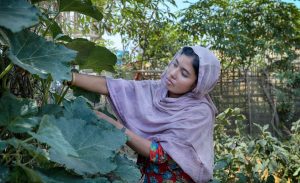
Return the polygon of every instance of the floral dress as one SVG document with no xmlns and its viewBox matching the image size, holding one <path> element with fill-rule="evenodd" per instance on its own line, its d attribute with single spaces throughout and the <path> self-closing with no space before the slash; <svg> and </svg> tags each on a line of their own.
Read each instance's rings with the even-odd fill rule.
<svg viewBox="0 0 300 183">
<path fill-rule="evenodd" d="M 148 158 L 143 157 L 139 155 L 137 161 L 137 165 L 139 166 L 140 170 L 144 177 L 144 183 L 168 183 L 177 182 L 190 183 L 194 182 L 179 166 L 163 149 L 161 145 L 157 142 L 156 141 L 152 141 L 150 148 L 150 157 Z"/>
</svg>

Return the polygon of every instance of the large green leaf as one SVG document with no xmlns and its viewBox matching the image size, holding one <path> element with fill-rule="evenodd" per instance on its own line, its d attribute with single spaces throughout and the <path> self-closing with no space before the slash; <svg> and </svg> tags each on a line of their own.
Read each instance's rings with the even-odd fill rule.
<svg viewBox="0 0 300 183">
<path fill-rule="evenodd" d="M 82 97 L 77 97 L 74 101 L 70 102 L 65 101 L 63 102 L 64 106 L 64 112 L 63 110 L 64 117 L 70 119 L 75 118 L 84 120 L 84 121 L 96 123 L 98 122 L 98 118 L 96 114 L 92 111 L 91 107 L 87 105 L 87 100 Z"/>
<path fill-rule="evenodd" d="M 94 125 L 89 124 L 85 121 L 73 119 L 67 121 L 61 118 L 53 123 L 61 130 L 65 137 L 74 148 L 78 154 L 78 157 L 71 156 L 61 153 L 60 149 L 52 148 L 50 150 L 50 156 L 51 160 L 56 162 L 60 164 L 64 164 L 68 169 L 72 169 L 79 175 L 100 173 L 104 174 L 108 173 L 116 168 L 117 166 L 113 160 L 115 153 L 121 146 L 125 144 L 125 135 L 118 130 L 114 128 L 107 130 L 102 129 Z"/>
<path fill-rule="evenodd" d="M 0 182 L 7 182 L 8 180 L 9 172 L 9 168 L 1 164 L 0 165 Z"/>
<path fill-rule="evenodd" d="M 40 107 L 42 108 L 39 108 L 39 111 L 37 115 L 40 116 L 47 115 L 45 114 L 49 115 L 53 115 L 57 117 L 57 116 L 61 116 L 62 115 L 62 111 L 63 111 L 62 107 L 56 104 L 47 104 Z"/>
<path fill-rule="evenodd" d="M 36 34 L 25 30 L 15 34 L 7 33 L 10 39 L 11 47 L 8 55 L 12 62 L 17 65 L 23 68 L 33 74 L 36 74 L 42 78 L 46 78 L 48 74 L 51 74 L 54 80 L 70 80 L 71 78 L 70 74 L 71 68 L 68 64 L 71 61 L 76 57 L 76 52 L 65 47 L 61 45 L 57 45 L 44 39 Z"/>
<path fill-rule="evenodd" d="M 11 30 L 12 32 L 16 32 L 20 31 L 25 28 L 31 27 L 39 22 L 38 15 L 39 15 L 39 11 L 25 0 L 0 0 L 0 26 L 2 26 L 6 28 Z"/>
<path fill-rule="evenodd" d="M 107 129 L 109 130 L 102 129 L 97 126 L 80 119 L 67 119 L 63 117 L 56 119 L 52 116 L 44 116 L 39 128 L 36 134 L 29 133 L 34 137 L 40 141 L 46 143 L 51 146 L 49 151 L 51 160 L 57 163 L 64 165 L 69 169 L 73 170 L 79 175 L 100 173 L 105 174 L 115 169 L 117 166 L 113 160 L 115 153 L 121 146 L 125 144 L 126 139 L 124 134 L 115 128 Z"/>
<path fill-rule="evenodd" d="M 76 96 L 81 96 L 87 99 L 91 102 L 93 103 L 97 103 L 100 102 L 100 94 L 98 93 L 93 92 L 89 92 L 85 90 L 78 87 L 74 87 L 72 88 L 73 92 L 73 95 Z"/>
<path fill-rule="evenodd" d="M 116 64 L 117 59 L 116 55 L 109 51 L 107 48 L 95 45 L 95 43 L 88 41 L 89 40 L 79 38 L 74 40 L 66 45 L 67 47 L 72 49 L 78 51 L 78 54 L 75 60 L 75 64 L 79 65 L 81 69 L 92 69 L 95 71 L 100 73 L 103 70 L 114 72 L 114 68 L 112 67 Z"/>
<path fill-rule="evenodd" d="M 103 18 L 103 16 L 101 12 L 97 9 L 97 7 L 92 4 L 91 0 L 71 0 L 73 1 L 67 0 L 58 0 L 59 2 L 59 9 L 61 12 L 66 11 L 73 11 L 78 12 L 82 14 L 90 16 L 94 18 L 99 21 Z"/>
<path fill-rule="evenodd" d="M 41 142 L 46 143 L 52 147 L 53 148 L 59 150 L 61 154 L 70 155 L 77 157 L 79 156 L 76 151 L 73 147 L 65 137 L 63 133 L 54 123 L 56 120 L 54 116 L 50 116 L 47 115 L 43 116 L 43 117 L 38 130 L 37 133 L 29 132 L 32 136 Z M 60 124 L 65 122 L 64 118 L 63 118 L 59 120 Z M 76 122 L 78 121 L 73 121 Z"/>
<path fill-rule="evenodd" d="M 65 170 L 60 168 L 56 168 L 54 169 L 41 169 L 37 171 L 40 176 L 44 182 L 51 183 L 108 183 L 109 181 L 105 178 L 104 177 L 96 178 L 90 179 L 92 178 L 83 178 L 80 176 L 76 176 L 69 173 Z"/>
<path fill-rule="evenodd" d="M 5 93 L 0 100 L 0 126 L 3 126 L 10 131 L 18 133 L 25 132 L 29 131 L 38 124 L 39 121 L 37 117 L 31 117 L 35 114 L 36 114 L 38 109 L 35 101 L 27 99 L 23 99 L 17 98 L 11 94 L 7 93 Z"/>
<path fill-rule="evenodd" d="M 115 160 L 116 160 L 118 166 L 115 171 L 114 169 L 114 174 L 120 177 L 124 183 L 125 182 L 131 183 L 134 182 L 139 182 L 140 177 L 141 179 L 141 174 L 135 163 L 127 158 L 123 156 L 116 156 Z"/>
<path fill-rule="evenodd" d="M 5 141 L 1 140 L 0 141 L 0 151 L 1 153 L 4 149 L 5 151 L 6 146 L 7 148 L 7 143 Z"/>
<path fill-rule="evenodd" d="M 89 123 L 96 125 L 102 129 L 108 130 L 114 127 L 113 126 L 113 125 L 103 119 L 99 119 L 96 114 L 92 111 L 90 106 L 88 104 L 86 99 L 82 97 L 77 97 L 74 101 L 70 102 L 64 101 L 63 103 L 65 108 L 63 112 L 65 118 L 72 119 L 72 118 L 81 119 Z"/>
</svg>

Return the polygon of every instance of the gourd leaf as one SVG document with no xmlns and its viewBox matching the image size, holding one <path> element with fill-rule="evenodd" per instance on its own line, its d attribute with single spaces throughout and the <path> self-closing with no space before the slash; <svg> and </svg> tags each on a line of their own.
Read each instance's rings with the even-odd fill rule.
<svg viewBox="0 0 300 183">
<path fill-rule="evenodd" d="M 113 159 L 115 155 L 115 151 L 125 144 L 126 139 L 123 133 L 115 128 L 107 129 L 108 130 L 102 129 L 97 126 L 80 119 L 69 119 L 62 117 L 57 119 L 52 116 L 45 115 L 43 118 L 37 133 L 33 133 L 29 132 L 34 138 L 51 146 L 49 150 L 50 160 L 65 166 L 67 169 L 71 169 L 75 172 L 80 175 L 100 173 L 105 174 L 110 172 L 116 168 L 117 166 Z"/>
<path fill-rule="evenodd" d="M 110 182 L 105 178 L 103 177 L 91 178 L 83 178 L 80 176 L 73 175 L 69 173 L 65 170 L 61 168 L 54 168 L 52 169 L 41 169 L 37 170 L 38 173 L 44 182 L 51 183 L 106 183 Z"/>
<path fill-rule="evenodd" d="M 81 97 L 77 97 L 74 101 L 70 102 L 66 101 L 63 102 L 64 108 L 63 113 L 65 118 L 71 119 L 74 118 L 81 119 L 85 121 L 90 122 L 96 123 L 98 122 L 98 118 L 97 116 L 92 110 L 90 106 L 88 106 L 87 101 L 85 98 Z"/>
<path fill-rule="evenodd" d="M 40 116 L 47 115 L 45 114 L 51 115 L 51 114 L 57 117 L 57 116 L 61 114 L 62 115 L 63 108 L 60 106 L 56 104 L 47 104 L 40 107 L 42 108 L 39 108 L 39 111 L 37 115 Z"/>
<path fill-rule="evenodd" d="M 71 61 L 76 58 L 76 52 L 65 47 L 66 46 L 58 45 L 48 41 L 34 33 L 26 30 L 21 31 L 21 32 L 13 34 L 9 32 L 7 34 L 10 40 L 11 47 L 8 53 L 8 57 L 10 58 L 13 63 L 19 66 L 33 74 L 36 74 L 40 77 L 44 79 L 46 78 L 48 74 L 51 74 L 54 80 L 60 80 L 58 81 L 67 80 L 71 79 L 70 73 L 72 68 L 67 64 Z"/>
<path fill-rule="evenodd" d="M 25 0 L 0 0 L 0 26 L 2 26 L 12 31 L 13 32 L 18 32 L 25 28 L 31 27 L 32 26 L 38 23 L 39 21 L 38 15 L 40 14 L 39 11 Z"/>
<path fill-rule="evenodd" d="M 58 0 L 59 2 L 59 10 L 60 12 L 67 11 L 73 11 L 89 16 L 94 18 L 99 21 L 103 18 L 103 16 L 101 12 L 97 9 L 97 7 L 92 4 L 91 0 L 71 0 L 73 1 L 67 0 Z"/>
<path fill-rule="evenodd" d="M 73 92 L 73 95 L 76 96 L 81 96 L 87 99 L 91 102 L 94 103 L 98 103 L 100 100 L 100 95 L 99 93 L 91 92 L 87 92 L 87 91 L 77 87 L 73 87 L 75 88 L 72 88 Z"/>
<path fill-rule="evenodd" d="M 39 123 L 39 121 L 38 117 L 32 117 L 33 115 L 37 113 L 37 105 L 35 101 L 27 99 L 23 99 L 17 98 L 13 95 L 8 93 L 5 93 L 0 100 L 0 126 L 3 126 L 12 132 L 19 133 L 30 131 Z"/>
<path fill-rule="evenodd" d="M 141 174 L 138 168 L 137 168 L 135 163 L 124 156 L 117 155 L 115 159 L 117 163 L 118 166 L 115 171 L 114 169 L 114 174 L 118 176 L 125 182 L 131 183 L 132 182 L 138 182 L 141 177 Z"/>
<path fill-rule="evenodd" d="M 79 65 L 80 69 L 92 69 L 96 72 L 100 73 L 103 70 L 114 72 L 114 68 L 112 67 L 116 64 L 117 59 L 116 55 L 109 51 L 107 48 L 95 45 L 96 44 L 85 39 L 79 38 L 77 39 L 72 40 L 74 41 L 68 43 L 66 46 L 71 49 L 78 51 L 78 53 L 74 63 Z"/>
<path fill-rule="evenodd" d="M 71 155 L 77 157 L 79 156 L 76 151 L 73 147 L 65 137 L 63 133 L 54 123 L 57 119 L 60 123 L 64 123 L 65 121 L 63 117 L 59 120 L 52 116 L 45 115 L 42 119 L 38 130 L 37 133 L 29 132 L 28 133 L 30 134 L 36 139 L 41 142 L 46 143 L 52 147 L 62 152 L 60 153 L 62 154 Z"/>
<path fill-rule="evenodd" d="M 76 173 L 80 175 L 91 174 L 99 173 L 104 174 L 108 173 L 115 169 L 117 166 L 113 159 L 115 155 L 115 151 L 119 149 L 126 142 L 125 135 L 121 131 L 114 128 L 107 130 L 102 129 L 94 125 L 88 123 L 82 120 L 73 119 L 62 121 L 64 119 L 60 118 L 60 119 L 53 122 L 61 130 L 64 135 L 65 139 L 73 146 L 77 153 L 79 157 L 70 156 L 63 153 L 57 148 L 50 148 L 50 159 L 60 164 L 64 164 L 68 169 L 73 169 Z"/>
<path fill-rule="evenodd" d="M 0 182 L 7 182 L 8 181 L 9 173 L 9 168 L 4 165 L 0 164 Z"/>
<path fill-rule="evenodd" d="M 1 153 L 4 149 L 5 151 L 6 146 L 7 148 L 7 143 L 5 141 L 1 140 L 0 141 L 0 151 Z"/>
<path fill-rule="evenodd" d="M 85 121 L 94 125 L 96 125 L 102 129 L 109 130 L 112 128 L 114 128 L 112 124 L 103 119 L 99 119 L 96 114 L 92 111 L 90 106 L 88 105 L 87 100 L 83 97 L 77 97 L 74 101 L 70 102 L 64 101 L 63 104 L 64 105 L 63 116 L 68 119 L 76 118 L 77 119 L 81 119 Z"/>
</svg>

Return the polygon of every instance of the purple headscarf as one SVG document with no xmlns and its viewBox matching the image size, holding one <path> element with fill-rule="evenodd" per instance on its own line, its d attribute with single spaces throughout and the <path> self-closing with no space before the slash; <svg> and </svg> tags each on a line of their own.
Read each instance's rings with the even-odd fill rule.
<svg viewBox="0 0 300 183">
<path fill-rule="evenodd" d="M 214 153 L 213 146 L 213 130 L 216 108 L 208 94 L 213 88 L 217 82 L 220 74 L 220 63 L 214 54 L 207 48 L 196 46 L 192 46 L 192 48 L 199 57 L 199 70 L 197 86 L 191 91 L 177 98 L 171 98 L 167 97 L 166 79 L 166 71 L 162 74 L 161 79 L 156 81 L 150 80 L 138 81 L 107 78 L 107 85 L 109 93 L 108 98 L 118 118 L 126 127 L 142 137 L 159 142 L 163 148 L 183 170 L 186 173 L 196 182 L 207 182 L 212 178 Z M 182 50 L 179 50 L 169 65 L 180 55 Z"/>
</svg>

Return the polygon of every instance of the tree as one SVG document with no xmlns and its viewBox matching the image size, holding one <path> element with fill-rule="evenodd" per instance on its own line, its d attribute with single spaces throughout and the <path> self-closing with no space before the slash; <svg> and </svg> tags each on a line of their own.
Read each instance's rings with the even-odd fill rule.
<svg viewBox="0 0 300 183">
<path fill-rule="evenodd" d="M 300 14 L 299 9 L 292 4 L 279 1 L 271 0 L 266 1 L 262 0 L 249 1 L 245 0 L 234 1 L 226 0 L 217 1 L 213 0 L 199 1 L 188 8 L 183 14 L 182 24 L 184 29 L 200 40 L 205 44 L 211 44 L 213 49 L 217 50 L 225 68 L 229 66 L 237 67 L 244 73 L 247 87 L 249 89 L 249 68 L 257 64 L 261 65 L 262 72 L 269 77 L 273 73 L 281 71 L 288 72 L 294 68 L 292 62 L 298 56 L 297 49 L 299 49 L 300 37 Z M 274 112 L 275 124 L 272 125 L 277 134 L 280 135 L 279 128 L 285 127 L 285 122 L 286 116 L 281 116 L 281 123 L 278 114 L 280 107 L 280 103 L 275 103 L 271 97 L 271 93 L 265 93 L 271 108 Z M 281 74 L 281 76 L 291 76 L 282 80 L 288 81 L 292 81 L 288 78 L 294 78 L 292 83 L 296 82 L 298 77 L 297 75 Z M 250 105 L 250 94 L 248 91 L 247 96 L 247 100 Z M 250 117 L 249 129 L 251 134 L 252 125 Z M 289 99 L 293 102 L 294 96 Z M 295 105 L 294 101 L 291 106 Z"/>
<path fill-rule="evenodd" d="M 157 45 L 158 47 L 164 49 L 159 52 L 166 52 L 166 55 L 162 55 L 163 59 L 167 54 L 171 59 L 170 55 L 174 54 L 173 51 L 183 45 L 172 45 L 175 41 L 173 33 L 179 30 L 173 22 L 175 21 L 176 17 L 173 13 L 171 13 L 167 3 L 173 4 L 175 6 L 175 1 L 169 0 L 166 2 L 161 0 L 149 1 L 127 0 L 129 1 L 113 1 L 114 3 L 108 1 L 107 10 L 104 16 L 108 19 L 104 22 L 107 29 L 112 35 L 117 33 L 121 35 L 125 51 L 129 46 L 134 48 L 131 51 L 130 58 L 139 55 L 137 59 L 142 62 L 152 60 L 157 60 L 161 57 L 153 54 L 158 52 Z M 172 35 L 166 35 L 171 31 L 172 30 Z M 174 48 L 170 49 L 170 45 L 174 46 Z M 179 41 L 180 36 L 176 37 Z M 159 38 L 163 38 L 160 41 Z M 157 63 L 153 64 L 157 66 Z"/>
</svg>

